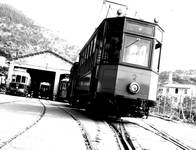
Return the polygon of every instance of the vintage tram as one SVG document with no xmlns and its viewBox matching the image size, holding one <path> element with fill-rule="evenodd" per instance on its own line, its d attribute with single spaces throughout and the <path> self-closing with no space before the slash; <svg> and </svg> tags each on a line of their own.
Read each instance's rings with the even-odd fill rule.
<svg viewBox="0 0 196 150">
<path fill-rule="evenodd" d="M 27 69 L 18 68 L 14 68 L 13 72 L 12 77 L 7 80 L 6 85 L 6 94 L 9 94 L 23 96 L 27 96 L 29 91 L 28 92 L 31 83 L 31 79 L 30 74 L 25 70 Z"/>
<path fill-rule="evenodd" d="M 163 33 L 163 29 L 156 23 L 149 22 L 127 17 L 115 17 L 113 18 L 107 18 L 103 20 L 81 51 L 79 55 L 79 61 L 74 64 L 71 70 L 70 77 L 70 85 L 68 94 L 69 102 L 73 105 L 75 105 L 96 111 L 101 113 L 120 116 L 135 115 L 141 115 L 148 114 L 149 108 L 156 105 L 156 95 L 159 71 L 160 58 L 161 52 Z"/>
<path fill-rule="evenodd" d="M 39 90 L 38 94 L 38 98 L 47 99 L 51 98 L 50 97 L 51 89 L 51 84 L 48 82 L 40 82 Z"/>
<path fill-rule="evenodd" d="M 65 102 L 67 98 L 68 89 L 69 85 L 69 74 L 65 74 L 64 76 L 65 77 L 61 79 L 59 83 L 58 93 L 56 98 L 58 102 L 59 101 Z"/>
</svg>

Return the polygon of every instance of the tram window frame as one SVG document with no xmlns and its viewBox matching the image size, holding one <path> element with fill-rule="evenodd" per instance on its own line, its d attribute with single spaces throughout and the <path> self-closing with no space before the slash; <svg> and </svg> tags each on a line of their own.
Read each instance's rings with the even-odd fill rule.
<svg viewBox="0 0 196 150">
<path fill-rule="evenodd" d="M 84 59 L 86 63 L 87 55 L 86 48 L 85 46 L 84 53 Z"/>
<path fill-rule="evenodd" d="M 84 63 L 84 51 L 83 53 L 82 51 L 81 56 L 82 66 Z"/>
<path fill-rule="evenodd" d="M 91 42 L 91 52 L 90 50 L 91 54 L 91 58 L 92 57 L 94 45 L 94 39 L 92 39 Z"/>
<path fill-rule="evenodd" d="M 124 33 L 123 38 L 122 55 L 121 53 L 120 63 L 126 64 L 127 65 L 136 66 L 142 68 L 146 68 L 150 69 L 150 66 L 152 58 L 153 44 L 153 39 L 151 38 L 140 36 L 135 35 L 130 33 Z M 126 38 L 128 37 L 135 38 L 137 40 L 137 38 L 140 42 L 142 40 L 149 41 L 148 55 L 147 58 L 146 63 L 145 65 L 137 63 L 131 63 L 124 61 L 124 58 L 127 44 L 126 46 L 126 42 L 127 40 Z M 137 41 L 133 41 L 133 43 L 137 42 Z"/>
<path fill-rule="evenodd" d="M 82 58 L 83 60 L 82 56 L 82 52 L 79 54 L 80 56 L 79 60 L 80 66 L 84 63 L 83 62 Z"/>
<path fill-rule="evenodd" d="M 21 82 L 21 75 L 16 75 L 16 82 Z"/>
<path fill-rule="evenodd" d="M 81 67 L 82 64 L 82 57 L 80 53 L 79 63 Z"/>
<path fill-rule="evenodd" d="M 26 77 L 24 76 L 22 76 L 21 81 L 21 83 L 26 83 Z"/>
<path fill-rule="evenodd" d="M 95 52 L 96 44 L 97 38 L 97 34 L 94 38 L 93 43 L 93 55 Z"/>
<path fill-rule="evenodd" d="M 155 33 L 155 26 L 148 24 L 135 21 L 131 20 L 127 20 L 126 23 L 126 30 L 127 32 L 137 34 L 146 36 L 150 37 L 154 37 Z M 145 29 L 144 30 L 144 31 L 143 33 L 141 28 Z M 152 31 L 147 31 L 147 30 L 151 30 Z"/>
<path fill-rule="evenodd" d="M 92 41 L 90 41 L 89 48 L 89 59 L 91 56 L 92 47 L 91 44 L 92 46 Z"/>
<path fill-rule="evenodd" d="M 89 57 L 89 45 L 87 45 L 86 49 L 87 57 L 87 61 Z"/>
<path fill-rule="evenodd" d="M 82 58 L 82 64 L 86 63 L 85 62 L 85 51 L 82 52 L 82 56 L 83 60 Z"/>
<path fill-rule="evenodd" d="M 82 64 L 86 63 L 85 62 L 85 51 L 82 52 L 83 63 Z"/>
<path fill-rule="evenodd" d="M 88 46 L 88 60 L 91 56 L 91 51 L 90 53 L 91 49 L 91 41 Z"/>
<path fill-rule="evenodd" d="M 95 57 L 96 64 L 100 64 L 102 59 L 102 55 L 104 47 L 104 41 L 105 33 L 105 29 L 106 23 L 103 23 L 99 26 L 97 34 L 97 39 L 98 41 L 96 47 L 97 45 L 96 54 L 96 59 Z"/>
<path fill-rule="evenodd" d="M 106 35 L 104 41 L 105 39 L 105 44 L 103 50 L 102 59 L 104 64 L 119 64 L 120 59 L 120 55 L 122 47 L 122 37 L 123 33 L 119 31 L 115 32 L 109 31 Z"/>
</svg>

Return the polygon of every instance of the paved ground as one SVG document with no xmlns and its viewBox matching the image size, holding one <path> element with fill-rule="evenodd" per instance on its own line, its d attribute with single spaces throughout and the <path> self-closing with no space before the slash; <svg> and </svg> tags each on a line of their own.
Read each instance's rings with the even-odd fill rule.
<svg viewBox="0 0 196 150">
<path fill-rule="evenodd" d="M 109 150 L 107 149 L 117 150 L 121 149 L 122 145 L 119 141 L 119 139 L 115 133 L 110 127 L 106 121 L 93 118 L 89 116 L 81 110 L 70 108 L 67 104 L 58 102 L 28 98 L 12 96 L 0 94 L 0 149 L 15 150 L 31 150 L 48 149 L 46 150 L 62 149 L 81 150 L 90 149 Z M 149 117 L 148 119 L 130 118 L 122 118 L 125 120 L 125 126 L 129 135 L 140 149 L 148 149 L 152 150 L 157 149 L 172 149 L 177 150 L 176 146 L 152 133 L 145 129 L 143 129 L 136 124 L 141 125 L 146 122 L 169 134 L 190 147 L 196 150 L 196 127 L 179 122 L 172 122 L 153 117 Z"/>
</svg>

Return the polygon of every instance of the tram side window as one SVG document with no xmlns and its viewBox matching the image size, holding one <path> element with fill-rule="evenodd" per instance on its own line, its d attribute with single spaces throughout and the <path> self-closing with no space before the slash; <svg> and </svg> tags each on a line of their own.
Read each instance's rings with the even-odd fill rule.
<svg viewBox="0 0 196 150">
<path fill-rule="evenodd" d="M 84 52 L 83 50 L 81 57 L 82 55 L 82 64 L 84 64 L 85 58 Z"/>
<path fill-rule="evenodd" d="M 16 77 L 16 82 L 20 82 L 21 81 L 21 77 L 22 76 L 18 75 Z"/>
<path fill-rule="evenodd" d="M 109 34 L 106 38 L 106 43 L 103 56 L 103 62 L 106 63 L 115 64 L 119 63 L 119 59 L 121 47 L 121 35 L 120 37 L 121 33 L 120 35 L 119 33 L 115 35 L 111 35 Z"/>
<path fill-rule="evenodd" d="M 149 55 L 151 44 L 151 40 L 137 38 L 137 37 L 126 36 L 125 39 L 125 44 L 123 56 L 123 62 L 138 65 L 148 67 Z"/>
<path fill-rule="evenodd" d="M 89 57 L 89 44 L 86 48 L 86 55 L 87 55 L 86 59 L 90 58 Z"/>
<path fill-rule="evenodd" d="M 99 64 L 101 60 L 101 57 L 103 49 L 104 43 L 103 44 L 104 40 L 104 26 L 101 26 L 99 29 L 97 36 L 96 51 L 97 55 L 96 53 L 97 57 L 96 55 L 96 63 Z"/>
<path fill-rule="evenodd" d="M 91 40 L 89 47 L 89 57 L 91 57 L 92 51 L 92 42 Z"/>
<path fill-rule="evenodd" d="M 22 76 L 22 83 L 25 83 L 26 79 L 26 77 L 24 76 Z"/>
<path fill-rule="evenodd" d="M 81 53 L 79 57 L 79 63 L 81 67 L 82 64 L 82 58 Z"/>
<path fill-rule="evenodd" d="M 83 51 L 80 55 L 80 64 L 81 66 L 84 62 L 84 58 L 85 60 L 84 56 L 84 52 Z"/>
<path fill-rule="evenodd" d="M 96 44 L 97 38 L 97 36 L 94 37 L 93 46 L 93 50 L 92 52 L 94 55 L 95 51 Z"/>
</svg>

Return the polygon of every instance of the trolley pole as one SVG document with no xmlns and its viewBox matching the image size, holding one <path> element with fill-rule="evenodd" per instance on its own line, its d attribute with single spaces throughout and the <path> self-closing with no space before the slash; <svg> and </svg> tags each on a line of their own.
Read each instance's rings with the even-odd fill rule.
<svg viewBox="0 0 196 150">
<path fill-rule="evenodd" d="M 112 4 L 118 5 L 121 6 L 126 7 L 127 10 L 128 8 L 128 6 L 126 5 L 115 2 L 110 1 L 106 0 L 104 0 L 104 3 L 107 3 L 105 2 Z"/>
<path fill-rule="evenodd" d="M 123 4 L 111 1 L 105 0 L 103 2 L 103 4 L 107 3 L 116 5 L 120 6 L 125 7 L 126 11 L 128 10 L 128 6 Z M 109 6 L 106 17 L 107 18 L 109 11 L 111 7 L 110 4 Z"/>
</svg>

